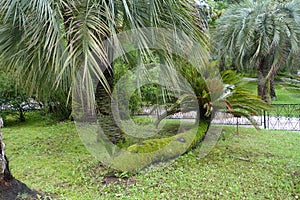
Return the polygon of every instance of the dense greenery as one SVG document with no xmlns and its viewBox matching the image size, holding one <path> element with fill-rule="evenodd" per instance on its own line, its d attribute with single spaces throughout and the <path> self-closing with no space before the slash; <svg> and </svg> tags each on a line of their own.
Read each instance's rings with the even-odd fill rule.
<svg viewBox="0 0 300 200">
<path fill-rule="evenodd" d="M 197 149 L 175 160 L 150 167 L 135 175 L 124 173 L 112 178 L 110 169 L 106 169 L 94 159 L 82 144 L 72 122 L 62 123 L 55 125 L 45 125 L 45 121 L 41 121 L 39 117 L 31 116 L 26 123 L 13 124 L 3 129 L 4 138 L 7 145 L 7 153 L 11 160 L 11 169 L 16 178 L 22 180 L 32 188 L 43 191 L 46 196 L 50 196 L 54 199 L 64 199 L 68 200 L 75 199 L 81 200 L 96 199 L 156 199 L 163 198 L 200 199 L 227 198 L 246 199 L 294 199 L 300 195 L 299 156 L 299 150 L 300 137 L 299 132 L 277 131 L 262 130 L 258 132 L 254 129 L 241 128 L 238 135 L 235 134 L 235 127 L 225 127 L 223 132 L 224 140 L 220 140 L 210 154 L 203 159 L 199 159 Z M 32 158 L 31 162 L 27 162 L 28 156 Z"/>
<path fill-rule="evenodd" d="M 279 69 L 287 65 L 293 65 L 282 72 L 295 72 L 300 38 L 300 2 L 296 0 L 289 2 L 247 0 L 243 2 L 231 0 L 202 2 L 169 0 L 154 1 L 94 0 L 87 1 L 69 0 L 56 1 L 10 0 L 0 2 L 0 106 L 11 106 L 10 111 L 18 111 L 20 121 L 24 121 L 24 103 L 34 96 L 36 102 L 43 102 L 43 111 L 28 113 L 28 122 L 17 123 L 8 116 L 3 133 L 13 175 L 35 189 L 39 190 L 50 199 L 155 199 L 162 198 L 201 199 L 226 198 L 243 199 L 266 199 L 299 198 L 300 185 L 299 166 L 299 148 L 300 136 L 298 132 L 264 130 L 258 134 L 255 129 L 242 129 L 236 135 L 233 127 L 224 127 L 216 147 L 202 160 L 196 154 L 206 144 L 201 142 L 205 137 L 212 118 L 217 110 L 252 119 L 252 115 L 260 115 L 261 110 L 270 108 L 268 104 L 272 95 L 275 77 Z M 99 163 L 85 148 L 77 135 L 74 123 L 66 119 L 71 119 L 71 102 L 75 96 L 88 100 L 90 106 L 97 111 L 100 127 L 90 122 L 84 125 L 96 127 L 95 137 L 91 137 L 91 131 L 87 128 L 79 134 L 88 134 L 88 144 L 101 152 L 105 147 L 109 155 L 114 151 L 103 145 L 102 131 L 116 147 L 126 151 L 117 151 L 111 163 Z M 129 116 L 123 112 L 121 126 L 117 124 L 111 105 L 111 94 L 126 73 L 137 70 L 142 70 L 132 82 L 142 79 L 156 80 L 158 82 L 140 86 L 128 97 L 128 91 L 132 85 L 121 84 L 118 95 L 129 99 Z M 291 88 L 299 94 L 299 82 L 292 80 L 290 84 L 278 85 L 277 103 L 298 103 L 293 98 L 300 97 L 286 94 L 285 88 Z M 171 114 L 193 111 L 192 103 L 198 104 L 196 122 L 185 122 L 179 125 L 179 120 L 165 119 Z M 162 105 L 166 111 L 155 119 L 134 116 L 142 111 L 143 106 L 157 106 Z M 142 31 L 137 36 L 131 32 L 125 46 L 118 46 L 118 40 L 112 39 L 108 47 L 104 40 L 128 30 Z M 249 72 L 258 71 L 258 97 L 254 92 L 256 85 L 244 81 L 238 72 Z M 149 35 L 139 29 L 147 27 L 171 29 L 172 36 L 160 38 L 151 30 Z M 197 53 L 190 50 L 178 56 L 173 49 L 199 44 Z M 122 127 L 127 126 L 128 131 L 144 135 L 154 130 L 152 136 L 140 138 L 124 134 Z M 112 61 L 116 54 L 134 46 L 133 50 Z M 151 45 L 161 39 L 164 49 L 155 49 Z M 129 123 L 130 116 L 141 127 L 137 129 Z M 192 88 L 190 93 L 177 86 L 186 84 Z M 48 113 L 55 117 L 55 121 L 49 120 Z M 210 47 L 218 47 L 211 52 L 207 52 Z M 216 65 L 221 65 L 221 74 Z M 119 111 L 125 105 L 119 104 Z M 95 76 L 98 84 L 93 84 Z M 170 85 L 162 85 L 164 80 Z M 20 199 L 28 197 L 24 193 Z"/>
<path fill-rule="evenodd" d="M 151 163 L 173 158 L 182 154 L 186 150 L 195 147 L 204 137 L 210 123 L 212 113 L 217 111 L 218 107 L 222 111 L 231 113 L 235 115 L 246 117 L 255 124 L 250 115 L 260 115 L 262 109 L 268 109 L 268 105 L 255 95 L 251 90 L 247 90 L 240 77 L 234 71 L 224 71 L 220 77 L 216 76 L 215 79 L 204 79 L 201 74 L 193 70 L 191 66 L 185 63 L 180 63 L 178 69 L 182 75 L 187 80 L 194 91 L 197 99 L 200 110 L 199 114 L 200 122 L 196 124 L 192 123 L 190 127 L 180 131 L 173 127 L 173 133 L 167 135 L 161 134 L 161 130 L 153 127 L 153 121 L 148 121 L 148 123 L 142 123 L 142 127 L 136 127 L 131 129 L 130 126 L 126 120 L 122 122 L 122 127 L 130 134 L 137 132 L 138 135 L 147 135 L 147 132 L 153 131 L 157 133 L 154 136 L 140 139 L 134 139 L 134 137 L 126 136 L 125 141 L 121 146 L 128 147 L 129 152 L 141 153 L 156 152 L 148 155 L 133 155 L 127 152 L 118 154 L 115 159 L 116 163 L 113 162 L 110 164 L 124 171 L 131 171 L 148 165 Z M 190 107 L 180 107 L 178 106 L 191 101 L 185 93 L 182 98 L 178 97 L 162 116 L 161 114 L 156 122 L 157 125 L 163 119 L 172 114 L 179 112 L 186 112 Z M 81 134 L 85 135 L 91 133 L 88 128 L 87 131 L 83 130 Z M 101 151 L 91 140 L 89 144 Z M 118 160 L 126 160 L 127 164 L 126 166 Z M 210 70 L 216 69 L 212 64 Z M 222 81 L 227 84 L 224 88 Z M 161 93 L 160 89 L 159 89 L 155 93 Z M 156 98 L 153 103 L 158 103 Z M 168 146 L 167 151 L 163 147 Z M 195 138 L 195 131 L 197 133 Z M 185 142 L 178 142 L 180 140 Z"/>
<path fill-rule="evenodd" d="M 71 105 L 67 101 L 67 95 L 65 91 L 60 90 L 54 91 L 48 95 L 40 97 L 31 95 L 30 94 L 27 89 L 20 85 L 11 72 L 7 72 L 1 71 L 0 74 L 0 115 L 6 120 L 6 116 L 14 116 L 17 120 L 21 121 L 25 121 L 26 117 L 26 113 L 35 110 L 40 110 L 42 115 L 46 116 L 55 120 L 61 120 L 70 119 L 71 109 Z"/>
<path fill-rule="evenodd" d="M 199 54 L 199 63 L 204 64 L 208 57 L 205 37 L 198 27 L 198 16 L 194 15 L 196 11 L 193 3 L 189 1 L 168 0 L 164 1 L 150 1 L 146 0 L 137 2 L 120 0 L 116 1 L 109 0 L 105 1 L 92 0 L 88 1 L 67 0 L 59 1 L 24 1 L 12 0 L 12 1 L 0 1 L 0 67 L 9 69 L 20 83 L 32 93 L 42 97 L 48 97 L 54 90 L 63 91 L 64 96 L 68 101 L 72 95 L 77 95 L 88 100 L 88 107 L 96 108 L 99 116 L 99 123 L 108 128 L 103 130 L 114 144 L 124 140 L 122 131 L 118 129 L 112 115 L 110 94 L 113 90 L 114 76 L 114 63 L 112 59 L 114 55 L 113 49 L 124 50 L 122 46 L 118 46 L 109 38 L 127 30 L 136 30 L 147 27 L 172 29 L 175 35 L 179 29 L 201 46 Z M 149 47 L 151 41 L 141 33 L 135 39 L 137 48 L 142 49 L 141 54 L 147 55 L 153 51 Z M 95 78 L 99 81 L 98 85 L 91 84 Z M 164 49 L 161 53 L 168 55 L 168 49 Z"/>
<path fill-rule="evenodd" d="M 30 100 L 28 95 L 26 94 L 24 89 L 20 86 L 16 85 L 17 82 L 13 79 L 13 76 L 9 73 L 4 72 L 0 70 L 0 116 L 5 119 L 3 120 L 5 121 L 7 116 L 10 115 L 14 115 L 20 121 L 25 121 L 25 112 L 29 110 L 34 109 L 34 107 L 39 105 L 30 103 Z"/>
</svg>

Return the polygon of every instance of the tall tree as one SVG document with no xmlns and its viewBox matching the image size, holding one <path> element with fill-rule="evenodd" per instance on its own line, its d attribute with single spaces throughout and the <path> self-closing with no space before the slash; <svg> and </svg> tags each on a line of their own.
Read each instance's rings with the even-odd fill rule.
<svg viewBox="0 0 300 200">
<path fill-rule="evenodd" d="M 272 1 L 260 1 L 246 0 L 244 3 L 233 5 L 227 10 L 225 15 L 219 19 L 216 29 L 215 39 L 218 45 L 221 56 L 232 60 L 236 66 L 243 70 L 252 69 L 257 70 L 258 84 L 258 95 L 262 97 L 265 101 L 270 102 L 271 96 L 276 97 L 274 86 L 274 77 L 279 67 L 286 62 L 287 58 L 292 54 L 298 52 L 299 48 L 300 34 L 300 5 L 298 0 L 290 2 L 280 3 Z"/>
<path fill-rule="evenodd" d="M 98 100 L 98 114 L 107 121 L 110 128 L 116 127 L 111 120 L 110 96 L 113 84 L 113 63 L 109 63 L 109 57 L 113 56 L 110 49 L 106 49 L 103 40 L 121 31 L 147 27 L 160 27 L 181 30 L 203 45 L 202 60 L 207 60 L 207 54 L 203 35 L 198 28 L 193 2 L 189 1 L 165 0 L 160 1 L 150 0 L 133 1 L 117 0 L 107 0 L 103 1 L 95 0 L 21 0 L 0 1 L 0 66 L 7 68 L 12 71 L 20 82 L 33 93 L 38 93 L 39 95 L 48 94 L 55 89 L 60 88 L 64 91 L 74 91 L 77 85 L 82 85 L 86 92 L 84 96 L 94 104 L 95 94 Z M 122 137 L 120 130 L 107 130 L 109 137 L 113 143 L 117 143 Z M 96 88 L 91 84 L 93 77 L 97 77 L 100 82 Z M 138 44 L 141 49 L 147 48 L 147 44 L 142 41 Z M 83 72 L 79 77 L 78 72 Z M 112 41 L 112 49 L 114 45 Z"/>
</svg>

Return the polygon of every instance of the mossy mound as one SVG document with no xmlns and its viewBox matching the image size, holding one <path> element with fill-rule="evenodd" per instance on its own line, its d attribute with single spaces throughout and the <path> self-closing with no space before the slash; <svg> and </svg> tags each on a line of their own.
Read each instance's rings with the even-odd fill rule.
<svg viewBox="0 0 300 200">
<path fill-rule="evenodd" d="M 140 144 L 135 144 L 127 148 L 127 151 L 121 151 L 111 162 L 111 167 L 118 169 L 122 171 L 128 171 L 130 172 L 139 170 L 151 164 L 155 163 L 169 160 L 177 157 L 181 155 L 189 150 L 199 143 L 204 137 L 207 131 L 209 124 L 208 122 L 201 122 L 198 127 L 176 135 L 166 138 L 145 140 Z"/>
<path fill-rule="evenodd" d="M 173 140 L 173 137 L 170 137 L 168 138 L 155 139 L 147 140 L 144 141 L 140 144 L 135 144 L 131 146 L 130 146 L 126 149 L 130 152 L 137 153 L 148 153 L 153 152 L 165 147 L 167 145 Z"/>
</svg>

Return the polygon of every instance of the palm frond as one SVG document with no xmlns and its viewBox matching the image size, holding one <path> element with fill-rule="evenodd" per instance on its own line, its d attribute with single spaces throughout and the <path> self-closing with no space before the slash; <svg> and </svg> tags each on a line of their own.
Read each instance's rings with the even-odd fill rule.
<svg viewBox="0 0 300 200">
<path fill-rule="evenodd" d="M 227 10 L 225 15 L 218 20 L 217 31 L 215 39 L 218 44 L 218 46 L 223 52 L 227 51 L 231 58 L 237 63 L 239 68 L 246 69 L 256 68 L 258 62 L 261 58 L 268 57 L 271 55 L 276 55 L 271 63 L 275 65 L 279 65 L 291 55 L 289 54 L 295 54 L 299 49 L 299 7 L 296 1 L 283 4 L 275 3 L 271 1 L 256 1 L 248 0 L 240 4 L 232 6 Z M 280 55 L 280 59 L 276 57 Z"/>
<path fill-rule="evenodd" d="M 91 0 L 83 1 L 75 0 L 63 1 L 45 0 L 9 0 L 0 2 L 0 52 L 1 66 L 14 72 L 16 77 L 30 92 L 42 95 L 48 93 L 53 89 L 61 88 L 65 91 L 75 90 L 75 85 L 82 85 L 86 92 L 87 98 L 92 100 L 95 89 L 92 81 L 96 77 L 109 93 L 111 89 L 103 72 L 111 68 L 110 47 L 116 46 L 116 51 L 122 51 L 123 46 L 117 46 L 117 37 L 111 37 L 122 31 L 131 30 L 136 30 L 139 35 L 134 43 L 143 55 L 151 55 L 153 49 L 149 48 L 153 42 L 155 35 L 144 34 L 140 29 L 149 27 L 164 28 L 185 37 L 179 37 L 175 45 L 166 37 L 159 39 L 172 49 L 187 37 L 198 45 L 200 50 L 197 54 L 198 59 L 195 66 L 202 70 L 208 60 L 207 39 L 204 33 L 200 31 L 197 18 L 192 2 L 172 0 L 157 1 L 141 0 L 143 1 L 111 0 L 103 1 Z M 171 72 L 174 67 L 171 61 L 172 53 L 166 48 L 164 52 L 170 60 L 166 66 Z"/>
</svg>

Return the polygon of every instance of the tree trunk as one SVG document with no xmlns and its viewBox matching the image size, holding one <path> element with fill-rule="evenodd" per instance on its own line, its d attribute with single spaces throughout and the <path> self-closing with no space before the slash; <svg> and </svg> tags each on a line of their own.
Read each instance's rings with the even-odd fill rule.
<svg viewBox="0 0 300 200">
<path fill-rule="evenodd" d="M 111 95 L 99 81 L 96 90 L 95 98 L 96 98 L 98 121 L 103 132 L 113 144 L 117 144 L 125 141 L 123 132 L 122 131 L 117 124 L 116 120 L 113 115 L 113 110 L 118 111 L 118 107 L 117 102 L 114 102 L 114 106 L 116 106 L 116 109 L 112 109 L 112 99 Z M 111 92 L 113 91 L 114 83 L 114 44 L 112 40 L 110 40 L 111 43 L 107 47 L 107 55 L 109 66 L 104 66 L 100 59 L 96 58 L 100 67 L 101 68 L 106 79 L 109 85 Z M 110 34 L 108 31 L 107 33 L 103 35 L 102 41 L 106 41 Z M 103 141 L 104 138 L 101 138 L 101 132 L 98 135 L 98 141 Z M 106 0 L 106 3 L 109 4 L 110 0 Z M 103 20 L 105 21 L 108 19 L 104 17 Z"/>
<path fill-rule="evenodd" d="M 270 95 L 272 100 L 277 100 L 277 97 L 275 89 L 274 80 L 275 76 L 275 72 L 274 69 L 271 73 L 270 80 Z"/>
<path fill-rule="evenodd" d="M 19 114 L 19 121 L 21 122 L 25 122 L 26 119 L 25 118 L 24 110 L 21 105 L 18 105 L 18 109 L 17 107 Z"/>
<path fill-rule="evenodd" d="M 257 80 L 258 82 L 257 93 L 259 97 L 262 97 L 264 92 L 264 87 L 266 80 L 264 78 L 264 76 L 263 76 L 261 71 L 258 71 L 258 80 Z"/>
<path fill-rule="evenodd" d="M 270 88 L 270 79 L 267 80 L 266 78 L 268 74 L 269 71 L 268 70 L 266 59 L 263 58 L 259 63 L 258 68 L 258 72 L 257 70 L 258 76 L 258 85 L 257 89 L 258 97 L 259 95 L 262 99 L 263 100 L 268 103 L 271 103 Z"/>
<path fill-rule="evenodd" d="M 15 179 L 12 175 L 9 168 L 9 163 L 8 159 L 5 154 L 4 148 L 5 146 L 2 140 L 1 128 L 3 125 L 3 121 L 1 117 L 0 118 L 0 199 L 3 200 L 7 200 L 20 199 L 20 196 L 24 194 L 29 198 L 25 198 L 27 199 L 38 199 L 38 193 L 36 191 L 32 190 L 29 188 L 23 183 Z M 40 197 L 42 195 L 40 194 L 39 194 Z"/>
<path fill-rule="evenodd" d="M 13 177 L 10 172 L 9 167 L 9 162 L 5 154 L 5 153 L 4 149 L 5 145 L 2 140 L 2 136 L 1 129 L 2 124 L 0 121 L 0 183 L 5 183 L 11 180 L 13 180 Z"/>
<path fill-rule="evenodd" d="M 100 82 L 97 86 L 96 91 L 96 99 L 97 107 L 98 121 L 103 131 L 103 132 L 113 144 L 117 144 L 120 142 L 124 142 L 124 139 L 122 131 L 118 126 L 113 116 L 111 102 L 111 96 L 105 89 L 101 83 Z M 105 70 L 104 74 L 109 84 L 111 89 L 113 88 L 113 74 L 112 70 Z"/>
<path fill-rule="evenodd" d="M 226 62 L 225 55 L 221 55 L 219 65 L 220 71 L 222 72 L 226 70 Z"/>
<path fill-rule="evenodd" d="M 103 132 L 113 144 L 117 144 L 125 141 L 123 132 L 119 127 L 117 122 L 113 115 L 113 111 L 118 111 L 118 106 L 117 102 L 114 102 L 115 109 L 113 109 L 112 104 L 112 99 L 111 95 L 99 81 L 96 90 L 95 98 L 96 98 L 98 121 Z M 111 93 L 114 87 L 114 65 L 113 61 L 114 51 L 113 43 L 107 47 L 108 63 L 110 63 L 110 66 L 105 66 L 101 60 L 98 60 L 98 63 L 101 68 L 110 88 Z M 98 138 L 98 141 L 102 141 L 103 138 Z M 97 135 L 101 137 L 101 133 Z"/>
</svg>

